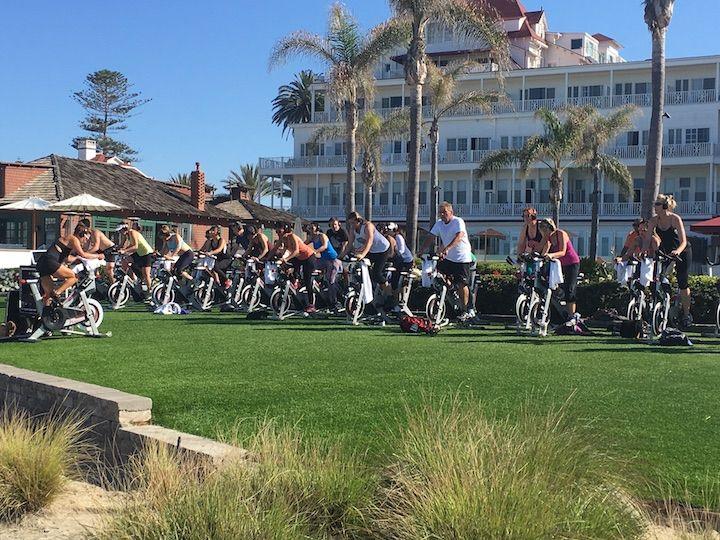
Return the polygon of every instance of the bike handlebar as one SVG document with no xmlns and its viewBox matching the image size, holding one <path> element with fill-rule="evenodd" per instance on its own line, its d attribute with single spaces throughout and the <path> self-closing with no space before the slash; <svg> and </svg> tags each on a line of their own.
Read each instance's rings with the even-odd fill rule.
<svg viewBox="0 0 720 540">
<path fill-rule="evenodd" d="M 706 257 L 706 264 L 707 264 L 712 267 L 716 266 L 720 266 L 720 260 L 714 262 L 713 263 L 709 257 Z"/>
</svg>

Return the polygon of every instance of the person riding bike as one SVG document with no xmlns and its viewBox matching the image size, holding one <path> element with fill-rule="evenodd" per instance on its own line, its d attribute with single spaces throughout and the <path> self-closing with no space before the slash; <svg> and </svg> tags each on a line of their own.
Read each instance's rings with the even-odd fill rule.
<svg viewBox="0 0 720 540">
<path fill-rule="evenodd" d="M 104 234 L 100 229 L 92 229 L 90 219 L 84 218 L 78 222 L 83 225 L 90 231 L 90 235 L 87 239 L 83 246 L 84 250 L 90 253 L 102 253 L 106 262 L 106 272 L 109 286 L 114 282 L 114 253 L 117 247 L 115 243 Z"/>
<path fill-rule="evenodd" d="M 526 253 L 531 253 L 537 251 L 541 248 L 542 235 L 538 227 L 537 216 L 537 212 L 534 207 L 529 206 L 524 209 L 522 214 L 523 222 L 520 233 L 517 246 L 517 256 Z"/>
<path fill-rule="evenodd" d="M 392 238 L 395 244 L 394 249 L 394 253 L 393 264 L 396 270 L 391 277 L 391 288 L 396 302 L 400 292 L 400 281 L 401 273 L 410 271 L 414 266 L 414 257 L 412 252 L 407 245 L 406 241 L 397 224 L 392 221 L 386 225 L 387 237 Z"/>
<path fill-rule="evenodd" d="M 132 266 L 136 273 L 141 276 L 146 286 L 146 292 L 149 292 L 151 288 L 151 263 L 150 256 L 153 252 L 153 249 L 141 233 L 142 229 L 138 221 L 133 221 L 128 231 L 128 239 L 126 244 L 119 252 L 124 255 L 132 255 Z"/>
<path fill-rule="evenodd" d="M 168 225 L 162 225 L 160 231 L 164 242 L 163 249 L 163 254 L 166 259 L 172 259 L 178 257 L 172 267 L 173 274 L 179 279 L 183 277 L 189 281 L 192 281 L 192 276 L 185 270 L 192 264 L 194 257 L 194 253 L 192 249 L 184 240 L 179 233 Z"/>
<path fill-rule="evenodd" d="M 649 226 L 660 238 L 660 250 L 673 257 L 678 257 L 679 261 L 675 263 L 675 269 L 683 313 L 682 326 L 689 326 L 692 322 L 690 311 L 691 302 L 689 284 L 689 266 L 692 259 L 691 245 L 688 241 L 683 221 L 680 216 L 673 212 L 677 205 L 673 195 L 659 194 L 654 204 L 656 215 L 650 219 Z"/>
<path fill-rule="evenodd" d="M 227 281 L 227 276 L 226 272 L 234 260 L 227 252 L 227 242 L 222 236 L 221 230 L 219 226 L 212 226 L 207 232 L 206 237 L 206 241 L 201 250 L 203 252 L 216 258 L 213 270 L 216 276 L 218 283 L 224 286 Z"/>
<path fill-rule="evenodd" d="M 268 239 L 261 229 L 258 229 L 254 226 L 250 225 L 245 227 L 245 230 L 250 237 L 244 255 L 245 260 L 253 258 L 261 260 L 268 255 L 270 248 Z"/>
<path fill-rule="evenodd" d="M 653 259 L 660 245 L 661 240 L 654 230 L 650 229 L 648 220 L 643 219 L 637 219 L 633 226 L 637 235 L 630 233 L 623 248 L 622 256 L 619 259 L 623 261 L 627 261 L 634 257 L 639 259 L 645 257 Z"/>
<path fill-rule="evenodd" d="M 635 249 L 640 238 L 640 227 L 648 222 L 646 220 L 640 218 L 633 220 L 632 229 L 626 237 L 621 253 L 615 258 L 615 262 L 618 263 L 624 260 L 628 260 L 627 254 L 632 252 Z"/>
<path fill-rule="evenodd" d="M 334 217 L 329 220 L 329 228 L 327 231 L 326 235 L 330 243 L 338 254 L 343 253 L 348 242 L 348 235 L 344 228 L 342 228 L 338 219 Z"/>
<path fill-rule="evenodd" d="M 308 301 L 308 305 L 305 309 L 305 313 L 314 313 L 317 311 L 315 307 L 315 297 L 313 289 L 313 280 L 312 275 L 314 268 L 314 259 L 315 251 L 313 247 L 305 243 L 301 238 L 294 234 L 292 225 L 288 224 L 283 226 L 282 233 L 282 249 L 285 248 L 279 260 L 280 264 L 292 261 L 292 265 L 297 275 L 302 271 L 302 276 L 306 289 Z"/>
<path fill-rule="evenodd" d="M 576 311 L 576 293 L 580 264 L 580 259 L 566 231 L 558 229 L 551 217 L 539 221 L 538 226 L 542 234 L 542 247 L 540 253 L 552 260 L 556 259 L 561 262 L 563 278 L 562 288 L 567 311 L 566 315 L 568 320 L 574 316 Z"/>
<path fill-rule="evenodd" d="M 371 265 L 370 276 L 373 287 L 379 286 L 384 296 L 389 296 L 389 287 L 384 269 L 388 259 L 391 255 L 391 244 L 376 228 L 372 222 L 364 220 L 358 212 L 351 212 L 347 217 L 348 233 L 348 242 L 341 258 L 348 254 L 352 246 L 355 252 L 355 256 L 359 261 L 367 257 Z"/>
<path fill-rule="evenodd" d="M 51 301 L 77 282 L 76 274 L 65 264 L 71 254 L 87 259 L 104 259 L 104 254 L 86 252 L 81 245 L 88 240 L 91 234 L 91 230 L 80 222 L 75 228 L 72 234 L 57 239 L 37 260 L 36 267 L 39 274 L 43 291 L 43 301 L 45 305 L 49 305 Z M 55 289 L 53 278 L 62 282 Z"/>
<path fill-rule="evenodd" d="M 340 309 L 337 299 L 337 279 L 338 273 L 342 271 L 342 264 L 334 247 L 330 242 L 327 235 L 323 233 L 320 227 L 317 223 L 311 223 L 308 227 L 309 242 L 311 242 L 315 252 L 315 267 L 319 270 L 324 271 L 328 286 L 328 304 L 336 311 Z"/>
<path fill-rule="evenodd" d="M 451 279 L 458 289 L 462 305 L 463 312 L 458 317 L 460 321 L 468 321 L 474 317 L 473 307 L 470 303 L 470 275 L 472 263 L 471 248 L 464 220 L 454 215 L 453 206 L 448 202 L 442 202 L 439 207 L 439 214 L 440 218 L 433 226 L 428 237 L 422 247 L 421 252 L 425 254 L 437 237 L 440 239 L 442 246 L 437 250 L 441 260 L 437 263 L 437 270 L 447 278 Z"/>
</svg>

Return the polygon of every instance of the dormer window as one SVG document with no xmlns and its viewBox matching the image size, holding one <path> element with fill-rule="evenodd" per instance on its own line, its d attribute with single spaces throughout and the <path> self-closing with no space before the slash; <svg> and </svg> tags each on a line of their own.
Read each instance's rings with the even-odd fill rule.
<svg viewBox="0 0 720 540">
<path fill-rule="evenodd" d="M 571 42 L 571 49 L 574 50 L 582 49 L 583 47 L 583 42 L 582 38 L 577 38 L 579 39 L 572 39 Z"/>
</svg>

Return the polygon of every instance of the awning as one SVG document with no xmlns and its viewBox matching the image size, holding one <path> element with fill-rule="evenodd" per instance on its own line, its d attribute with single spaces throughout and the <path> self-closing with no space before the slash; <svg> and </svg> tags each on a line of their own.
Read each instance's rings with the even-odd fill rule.
<svg viewBox="0 0 720 540">
<path fill-rule="evenodd" d="M 720 216 L 717 216 L 708 220 L 702 221 L 691 225 L 691 231 L 707 235 L 720 235 Z"/>
</svg>

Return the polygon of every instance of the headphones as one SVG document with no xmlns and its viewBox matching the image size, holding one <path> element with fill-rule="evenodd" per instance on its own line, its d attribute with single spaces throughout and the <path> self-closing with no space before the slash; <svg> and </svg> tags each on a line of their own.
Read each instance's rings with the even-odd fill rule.
<svg viewBox="0 0 720 540">
<path fill-rule="evenodd" d="M 669 209 L 669 205 L 667 200 L 663 203 L 662 208 L 666 210 Z"/>
</svg>

